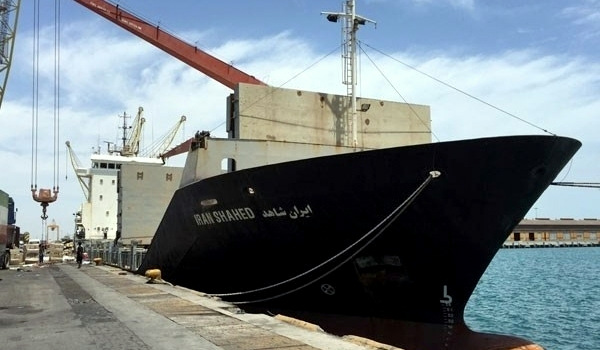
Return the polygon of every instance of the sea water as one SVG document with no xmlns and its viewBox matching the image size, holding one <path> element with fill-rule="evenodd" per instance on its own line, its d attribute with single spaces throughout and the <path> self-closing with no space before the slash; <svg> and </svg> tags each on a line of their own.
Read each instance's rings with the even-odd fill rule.
<svg viewBox="0 0 600 350">
<path fill-rule="evenodd" d="M 465 309 L 465 321 L 470 328 L 476 331 L 515 335 L 532 341 L 542 346 L 547 350 L 600 350 L 600 247 L 576 247 L 574 248 L 539 248 L 501 249 L 494 258 L 479 282 Z"/>
</svg>

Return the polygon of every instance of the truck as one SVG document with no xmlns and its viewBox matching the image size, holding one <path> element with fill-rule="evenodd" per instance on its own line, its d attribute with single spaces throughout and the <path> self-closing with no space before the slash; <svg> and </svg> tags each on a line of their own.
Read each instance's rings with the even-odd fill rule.
<svg viewBox="0 0 600 350">
<path fill-rule="evenodd" d="M 4 191 L 0 190 L 0 269 L 6 269 L 10 265 L 11 259 L 11 250 L 19 248 L 20 228 L 16 226 L 15 205 L 13 199 Z"/>
</svg>

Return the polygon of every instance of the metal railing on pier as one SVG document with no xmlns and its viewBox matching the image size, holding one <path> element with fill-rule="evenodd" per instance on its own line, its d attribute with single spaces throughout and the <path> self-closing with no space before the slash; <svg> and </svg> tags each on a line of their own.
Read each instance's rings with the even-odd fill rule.
<svg viewBox="0 0 600 350">
<path fill-rule="evenodd" d="M 95 258 L 99 258 L 102 260 L 102 264 L 118 267 L 133 272 L 137 271 L 143 260 L 147 251 L 145 247 L 137 245 L 135 241 L 130 246 L 123 246 L 115 245 L 112 240 L 99 240 L 97 241 L 87 241 L 85 244 L 85 250 L 88 254 L 90 261 L 93 262 Z"/>
</svg>

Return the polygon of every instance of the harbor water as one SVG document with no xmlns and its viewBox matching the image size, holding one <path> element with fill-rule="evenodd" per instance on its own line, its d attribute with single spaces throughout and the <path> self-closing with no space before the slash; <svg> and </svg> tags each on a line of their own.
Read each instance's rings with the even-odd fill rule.
<svg viewBox="0 0 600 350">
<path fill-rule="evenodd" d="M 515 335 L 531 340 L 549 350 L 600 350 L 600 247 L 579 247 L 577 248 L 548 248 L 502 249 L 496 255 L 481 279 L 466 307 L 464 319 L 472 330 Z"/>
</svg>

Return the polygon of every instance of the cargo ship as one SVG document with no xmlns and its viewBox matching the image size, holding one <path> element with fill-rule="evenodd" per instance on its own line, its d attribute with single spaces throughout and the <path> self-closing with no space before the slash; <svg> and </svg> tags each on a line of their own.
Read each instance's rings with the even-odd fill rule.
<svg viewBox="0 0 600 350">
<path fill-rule="evenodd" d="M 373 21 L 356 14 L 354 0 L 344 0 L 341 12 L 323 12 L 329 21 L 343 23 L 344 78 L 349 93 L 340 95 L 272 87 L 184 42 L 107 1 L 76 0 L 77 2 L 233 89 L 227 100 L 227 138 L 218 138 L 199 130 L 195 136 L 162 156 L 188 153 L 178 189 L 174 192 L 137 273 L 159 268 L 164 280 L 224 299 L 249 312 L 286 315 L 316 324 L 335 335 L 357 335 L 407 350 L 440 349 L 541 349 L 529 340 L 507 335 L 479 333 L 469 329 L 464 320 L 464 308 L 484 271 L 511 232 L 581 146 L 579 140 L 555 135 L 504 136 L 431 143 L 429 107 L 356 96 L 357 28 Z"/>
</svg>

